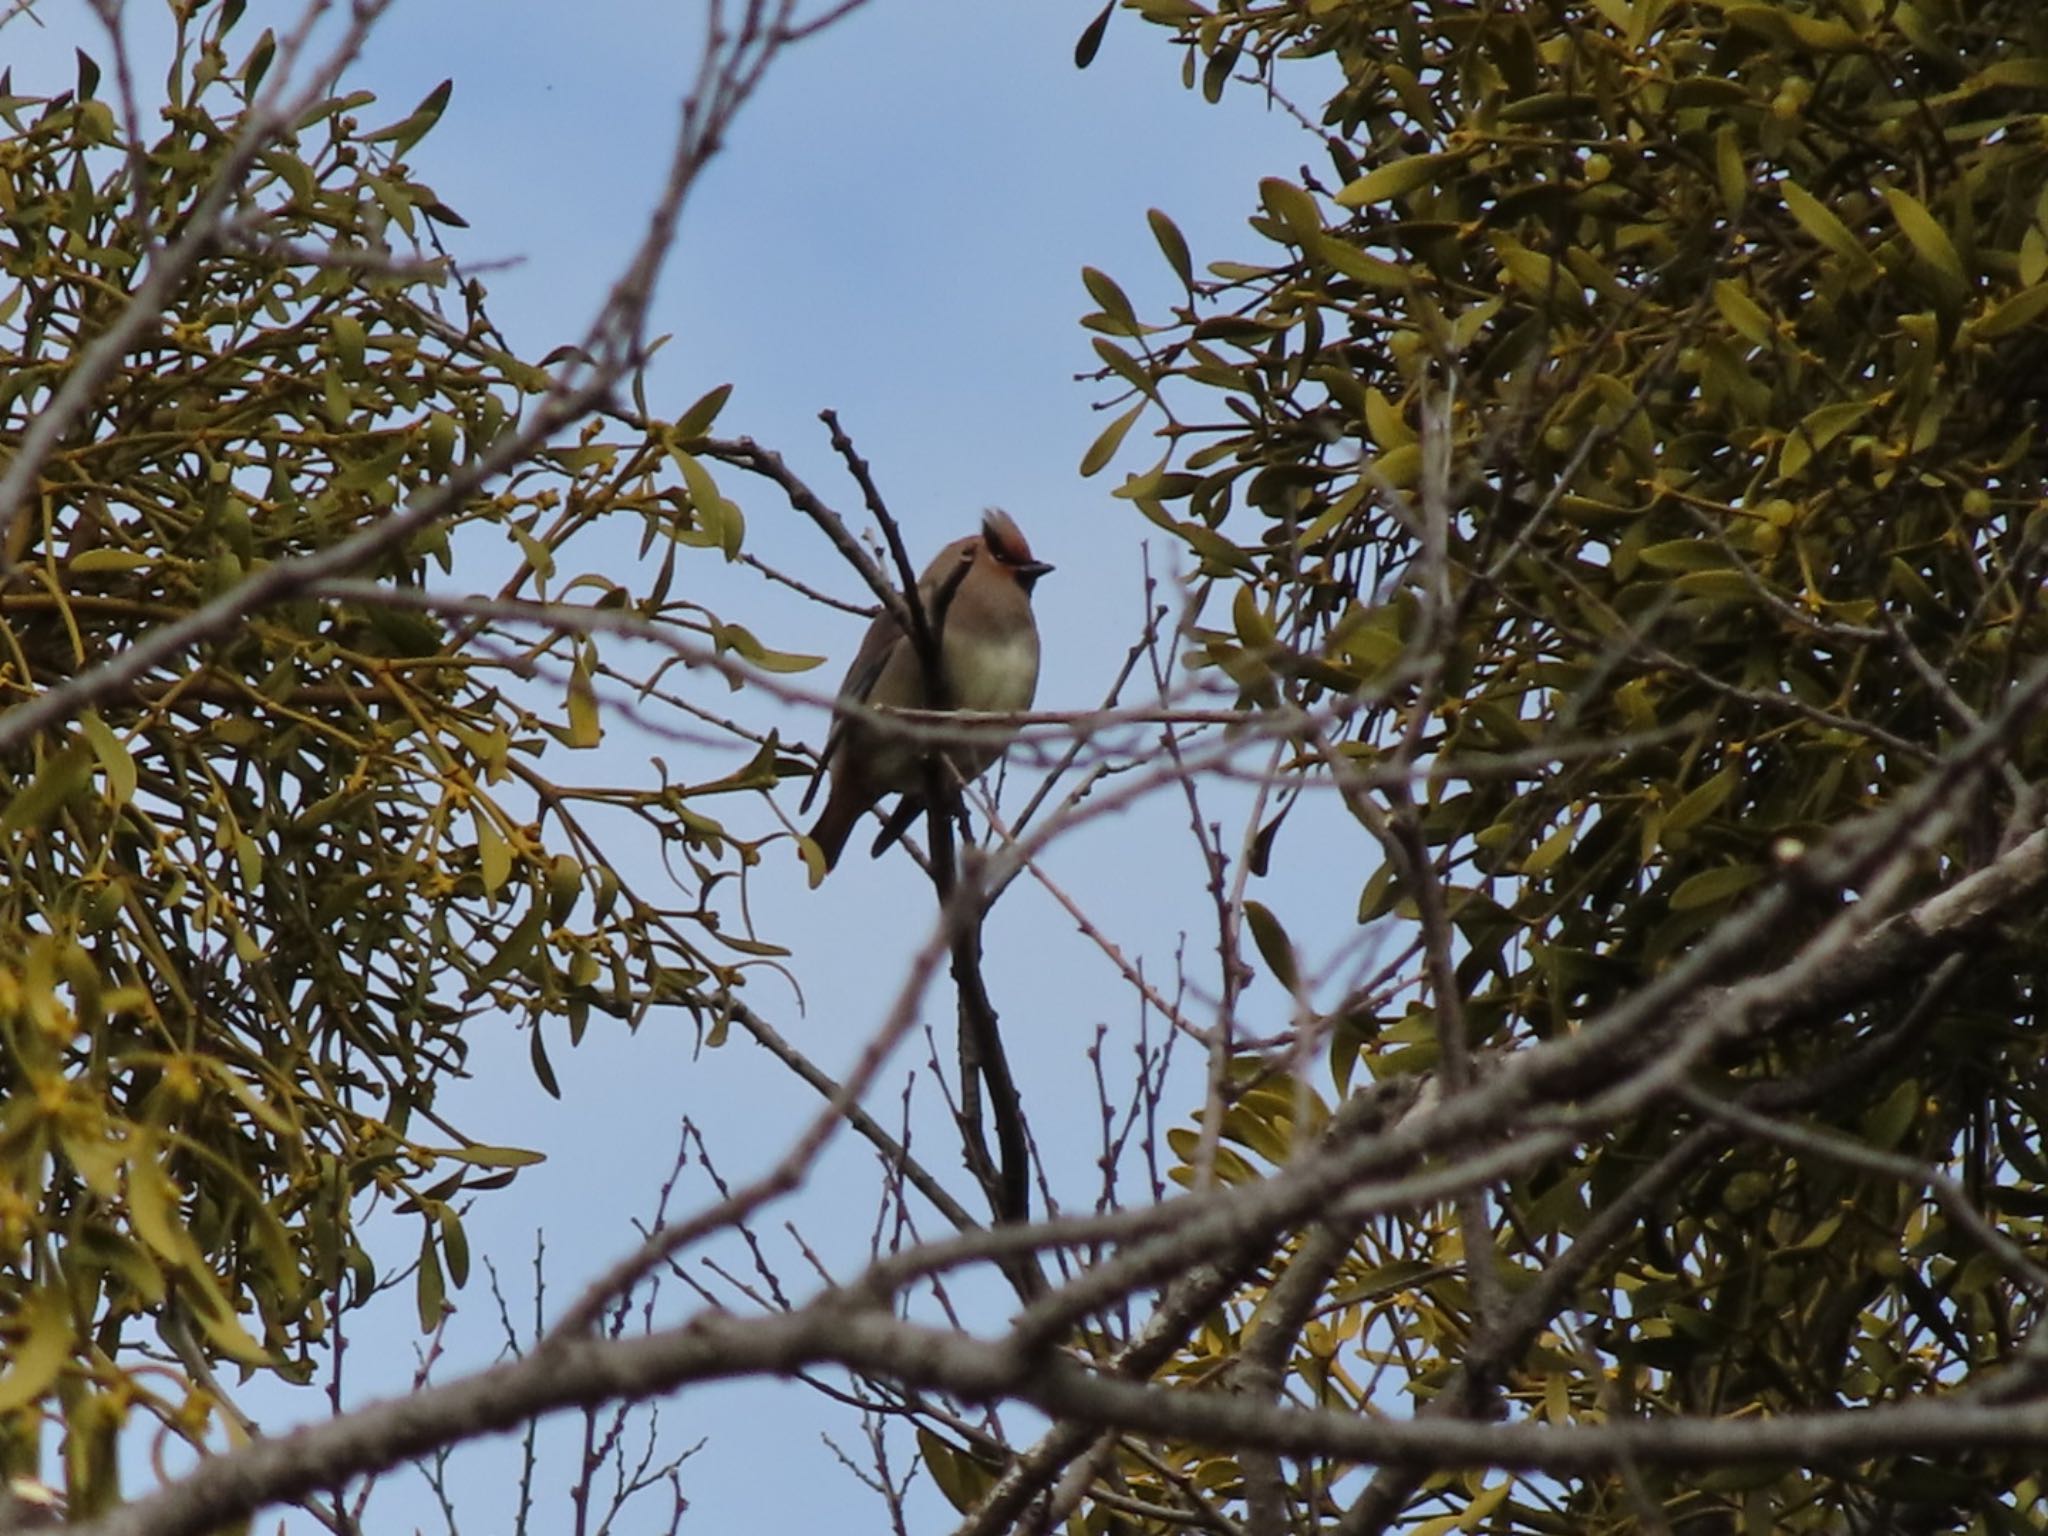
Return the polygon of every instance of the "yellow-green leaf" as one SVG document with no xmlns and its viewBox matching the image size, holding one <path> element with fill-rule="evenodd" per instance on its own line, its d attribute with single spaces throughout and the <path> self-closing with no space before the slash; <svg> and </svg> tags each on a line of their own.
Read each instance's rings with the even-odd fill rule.
<svg viewBox="0 0 2048 1536">
<path fill-rule="evenodd" d="M 1671 584 L 1673 590 L 1682 596 L 1719 602 L 1752 600 L 1757 594 L 1750 577 L 1732 566 L 1691 571 L 1678 576 Z"/>
<path fill-rule="evenodd" d="M 10 1412 L 36 1401 L 53 1384 L 71 1352 L 74 1337 L 69 1308 L 60 1292 L 48 1289 L 31 1292 L 11 1320 L 13 1336 L 5 1352 L 8 1368 L 0 1380 L 0 1412 Z"/>
<path fill-rule="evenodd" d="M 1098 436 L 1082 457 L 1080 464 L 1080 474 L 1085 477 L 1095 475 L 1111 461 L 1127 433 L 1143 411 L 1147 402 L 1142 400 L 1110 423 Z"/>
<path fill-rule="evenodd" d="M 1795 182 L 1787 180 L 1777 183 L 1780 196 L 1797 223 L 1809 236 L 1842 258 L 1860 273 L 1867 274 L 1875 270 L 1875 260 L 1840 219 L 1825 205 Z"/>
<path fill-rule="evenodd" d="M 701 437 L 709 431 L 732 392 L 733 384 L 724 383 L 707 392 L 689 407 L 676 422 L 673 428 L 673 436 L 676 440 L 685 441 Z"/>
<path fill-rule="evenodd" d="M 1706 820 L 1728 799 L 1740 780 L 1734 768 L 1724 768 L 1680 798 L 1665 815 L 1663 827 L 1666 836 L 1686 831 Z"/>
<path fill-rule="evenodd" d="M 1758 4 L 1738 4 L 1725 7 L 1724 14 L 1728 22 L 1776 42 L 1797 46 L 1815 52 L 1847 52 L 1860 50 L 1869 46 L 1864 34 L 1839 19 L 1805 15 L 1776 5 Z"/>
<path fill-rule="evenodd" d="M 422 1332 L 430 1333 L 442 1323 L 446 1308 L 446 1284 L 439 1256 L 430 1229 L 423 1231 L 416 1273 L 416 1299 L 419 1322 Z"/>
<path fill-rule="evenodd" d="M 1422 466 L 1422 452 L 1419 443 L 1410 443 L 1393 448 L 1374 459 L 1371 464 L 1373 483 L 1402 489 L 1412 486 L 1419 478 Z"/>
<path fill-rule="evenodd" d="M 1106 315 L 1122 329 L 1134 333 L 1139 329 L 1134 308 L 1120 286 L 1105 273 L 1093 267 L 1083 267 L 1082 274 L 1084 287 Z"/>
<path fill-rule="evenodd" d="M 1272 619 L 1259 606 L 1257 589 L 1248 583 L 1238 587 L 1233 599 L 1233 626 L 1239 638 L 1248 649 L 1261 650 L 1272 647 L 1277 642 L 1277 630 Z"/>
<path fill-rule="evenodd" d="M 1779 473 L 1782 478 L 1792 478 L 1801 473 L 1813 456 L 1823 449 L 1835 438 L 1861 420 L 1873 406 L 1871 401 L 1847 401 L 1823 406 L 1808 414 L 1784 443 L 1780 452 Z"/>
<path fill-rule="evenodd" d="M 1193 287 L 1193 270 L 1190 252 L 1185 238 L 1169 216 L 1156 207 L 1147 211 L 1148 224 L 1165 257 L 1184 287 Z"/>
<path fill-rule="evenodd" d="M 1321 232 L 1324 226 L 1320 212 L 1312 195 L 1302 188 L 1284 179 L 1269 177 L 1260 182 L 1261 198 L 1266 207 L 1288 232 L 1301 240 Z"/>
<path fill-rule="evenodd" d="M 245 1365 L 262 1366 L 275 1364 L 268 1352 L 243 1328 L 219 1290 L 217 1281 L 202 1263 L 183 1270 L 185 1293 L 192 1303 L 191 1312 L 208 1340 L 227 1357 Z"/>
<path fill-rule="evenodd" d="M 1658 571 L 1679 572 L 1729 568 L 1727 556 L 1714 544 L 1703 538 L 1682 538 L 1660 542 L 1644 547 L 1638 557 L 1642 564 Z"/>
<path fill-rule="evenodd" d="M 1402 414 L 1377 387 L 1368 386 L 1365 390 L 1365 421 L 1372 440 L 1385 450 L 1416 443 L 1417 435 Z"/>
<path fill-rule="evenodd" d="M 1731 220 L 1739 218 L 1746 200 L 1749 187 L 1749 174 L 1742 157 L 1738 132 L 1733 122 L 1724 122 L 1715 135 L 1716 175 L 1723 204 Z"/>
<path fill-rule="evenodd" d="M 1577 818 L 1569 818 L 1562 823 L 1523 860 L 1522 871 L 1527 876 L 1540 877 L 1556 864 L 1570 848 L 1576 834 Z"/>
<path fill-rule="evenodd" d="M 592 679 L 588 651 L 579 656 L 572 670 L 567 693 L 566 707 L 568 720 L 567 745 L 578 749 L 594 747 L 600 743 L 603 735 L 597 699 Z"/>
<path fill-rule="evenodd" d="M 111 547 L 102 547 L 82 551 L 70 557 L 64 568 L 74 576 L 105 574 L 124 575 L 155 563 L 149 555 L 126 549 Z"/>
<path fill-rule="evenodd" d="M 1968 280 L 1962 262 L 1948 233 L 1923 204 L 1903 190 L 1888 188 L 1883 191 L 1895 219 L 1920 258 L 1953 289 L 1959 291 L 1967 288 Z"/>
<path fill-rule="evenodd" d="M 1764 877 L 1766 871 L 1758 865 L 1743 864 L 1721 867 L 1700 872 L 1683 881 L 1673 893 L 1670 902 L 1670 909 L 1676 913 L 1717 905 L 1748 889 Z"/>
<path fill-rule="evenodd" d="M 531 1166 L 545 1161 L 545 1154 L 530 1149 L 472 1144 L 464 1147 L 435 1149 L 435 1155 L 474 1166 L 489 1168 L 517 1168 Z"/>
<path fill-rule="evenodd" d="M 1299 979 L 1298 965 L 1294 946 L 1279 919 L 1262 903 L 1248 899 L 1244 903 L 1244 913 L 1259 952 L 1276 980 L 1291 991 L 1297 986 Z"/>
<path fill-rule="evenodd" d="M 392 145 L 391 154 L 402 157 L 438 122 L 452 94 L 452 79 L 446 79 L 430 91 L 411 114 L 398 122 L 380 130 L 363 135 L 364 142 L 373 143 L 389 141 Z"/>
<path fill-rule="evenodd" d="M 1861 1125 L 1864 1139 L 1879 1150 L 1891 1150 L 1901 1142 L 1922 1110 L 1922 1089 L 1917 1079 L 1909 1078 L 1897 1084 L 1881 1103 L 1871 1108 L 1864 1116 Z"/>
<path fill-rule="evenodd" d="M 78 719 L 81 733 L 107 779 L 109 802 L 117 808 L 127 805 L 137 789 L 137 772 L 133 759 L 122 742 L 96 711 L 87 711 Z"/>
<path fill-rule="evenodd" d="M 2007 298 L 1975 324 L 1972 331 L 1979 340 L 1994 340 L 2029 326 L 2048 310 L 2048 283 L 2037 283 Z"/>
<path fill-rule="evenodd" d="M 1403 267 L 1370 255 L 1342 238 L 1325 233 L 1314 237 L 1307 243 L 1310 254 L 1331 267 L 1339 274 L 1376 291 L 1405 291 L 1410 282 Z"/>
<path fill-rule="evenodd" d="M 128 1163 L 128 1201 L 130 1220 L 138 1237 L 162 1259 L 180 1268 L 198 1262 L 197 1250 L 178 1217 L 178 1206 L 181 1198 L 174 1184 L 155 1161 L 149 1147 L 139 1147 Z"/>
<path fill-rule="evenodd" d="M 486 895 L 495 896 L 511 873 L 512 858 L 509 846 L 492 818 L 483 807 L 477 806 L 472 811 L 477 843 L 480 874 Z"/>
<path fill-rule="evenodd" d="M 1459 158 L 1445 153 L 1408 156 L 1376 168 L 1352 181 L 1335 194 L 1335 201 L 1341 206 L 1357 209 L 1398 198 L 1434 181 L 1445 168 Z"/>
<path fill-rule="evenodd" d="M 1752 299 L 1739 282 L 1731 279 L 1716 281 L 1714 294 L 1716 305 L 1722 316 L 1737 335 L 1757 346 L 1770 346 L 1775 338 L 1775 327 L 1768 313 Z"/>
<path fill-rule="evenodd" d="M 9 799 L 4 809 L 0 809 L 0 835 L 38 829 L 54 818 L 71 797 L 89 782 L 95 759 L 92 749 L 84 743 L 73 743 L 46 759 L 26 787 Z"/>
</svg>

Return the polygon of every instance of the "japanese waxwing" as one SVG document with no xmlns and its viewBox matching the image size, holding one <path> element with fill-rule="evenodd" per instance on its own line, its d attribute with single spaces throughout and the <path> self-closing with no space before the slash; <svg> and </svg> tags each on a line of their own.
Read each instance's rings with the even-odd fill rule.
<svg viewBox="0 0 2048 1536">
<path fill-rule="evenodd" d="M 947 708 L 1004 714 L 1028 709 L 1034 698 L 1040 659 L 1039 635 L 1030 604 L 1031 588 L 1054 567 L 1034 558 L 1018 526 L 1000 509 L 985 512 L 981 533 L 948 544 L 921 575 L 917 592 L 938 641 Z M 927 709 L 925 677 L 915 645 L 886 610 L 873 620 L 841 685 L 835 721 L 820 760 L 833 781 L 823 812 L 809 834 L 824 854 L 825 869 L 834 867 L 855 824 L 886 795 L 902 794 L 871 850 L 876 856 L 907 829 L 924 809 L 923 754 L 915 740 L 881 720 L 858 712 L 861 705 Z M 1007 747 L 1007 736 L 948 747 L 947 759 L 965 782 L 986 770 Z"/>
</svg>

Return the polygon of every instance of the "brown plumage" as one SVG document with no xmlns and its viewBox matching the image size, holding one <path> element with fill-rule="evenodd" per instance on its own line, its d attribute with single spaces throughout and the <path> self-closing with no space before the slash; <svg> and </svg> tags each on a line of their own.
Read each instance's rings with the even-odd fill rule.
<svg viewBox="0 0 2048 1536">
<path fill-rule="evenodd" d="M 919 580 L 919 598 L 939 640 L 945 708 L 1001 714 L 1028 709 L 1034 699 L 1039 663 L 1039 636 L 1029 600 L 1032 586 L 1053 567 L 1034 558 L 1018 526 L 1000 510 L 987 511 L 980 534 L 952 542 L 929 565 Z M 873 620 L 839 691 L 838 712 L 821 759 L 833 783 L 823 811 L 810 834 L 832 869 L 859 818 L 890 793 L 904 797 L 887 819 L 871 851 L 879 855 L 924 809 L 923 757 L 915 743 L 859 709 L 862 705 L 927 709 L 925 678 L 915 646 L 886 611 Z M 964 781 L 977 777 L 1001 755 L 1007 739 L 950 747 L 946 757 Z"/>
</svg>

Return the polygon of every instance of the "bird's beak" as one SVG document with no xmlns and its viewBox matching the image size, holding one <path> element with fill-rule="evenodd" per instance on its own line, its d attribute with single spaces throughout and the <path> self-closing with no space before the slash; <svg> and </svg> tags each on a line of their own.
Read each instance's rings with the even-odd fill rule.
<svg viewBox="0 0 2048 1536">
<path fill-rule="evenodd" d="M 1055 568 L 1051 563 L 1035 560 L 1031 560 L 1019 564 L 1011 568 L 1019 582 L 1028 592 L 1039 578 L 1052 572 Z"/>
</svg>

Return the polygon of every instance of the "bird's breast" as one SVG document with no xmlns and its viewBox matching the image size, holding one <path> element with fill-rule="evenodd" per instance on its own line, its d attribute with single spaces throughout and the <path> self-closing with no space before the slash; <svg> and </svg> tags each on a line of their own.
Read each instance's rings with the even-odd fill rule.
<svg viewBox="0 0 2048 1536">
<path fill-rule="evenodd" d="M 1022 634 L 1000 638 L 948 636 L 948 678 L 955 708 L 979 712 L 1010 712 L 1028 709 L 1034 699 L 1039 667 L 1039 647 L 1036 634 L 1026 629 Z"/>
</svg>

